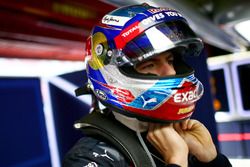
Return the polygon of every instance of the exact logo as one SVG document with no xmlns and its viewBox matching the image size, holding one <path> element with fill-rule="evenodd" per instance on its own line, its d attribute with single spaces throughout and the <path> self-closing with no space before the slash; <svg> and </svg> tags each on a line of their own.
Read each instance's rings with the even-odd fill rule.
<svg viewBox="0 0 250 167">
<path fill-rule="evenodd" d="M 190 91 L 182 93 L 176 93 L 174 96 L 174 102 L 179 103 L 188 102 L 193 100 L 198 97 L 197 91 L 195 89 L 194 91 Z"/>
</svg>

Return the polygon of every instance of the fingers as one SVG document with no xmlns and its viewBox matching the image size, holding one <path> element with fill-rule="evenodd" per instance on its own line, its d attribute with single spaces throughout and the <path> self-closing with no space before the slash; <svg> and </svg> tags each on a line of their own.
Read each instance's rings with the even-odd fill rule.
<svg viewBox="0 0 250 167">
<path fill-rule="evenodd" d="M 150 142 L 153 147 L 157 149 L 160 153 L 161 154 L 163 154 L 161 146 L 159 143 L 158 138 L 157 140 L 157 135 L 155 133 L 154 128 L 155 130 L 155 125 L 151 125 L 150 127 L 149 125 L 149 130 L 146 137 L 149 142 Z"/>
<path fill-rule="evenodd" d="M 173 127 L 173 124 L 167 124 L 153 123 L 149 123 L 149 127 L 148 131 L 150 132 L 154 132 L 158 130 L 160 130 L 165 127 Z"/>
<path fill-rule="evenodd" d="M 188 129 L 188 123 L 190 122 L 189 118 L 188 120 L 185 120 L 179 123 L 182 130 L 184 130 Z"/>
<path fill-rule="evenodd" d="M 184 120 L 184 121 L 176 123 L 174 123 L 174 128 L 180 135 L 184 132 L 183 131 L 187 130 L 191 127 L 190 122 L 190 120 Z"/>
<path fill-rule="evenodd" d="M 150 123 L 148 132 L 147 136 L 147 140 L 157 149 L 167 163 L 172 163 L 179 164 L 182 166 L 187 166 L 186 164 L 188 152 L 188 147 L 184 140 L 182 138 L 175 129 L 174 130 L 173 124 L 158 124 Z"/>
<path fill-rule="evenodd" d="M 200 126 L 203 124 L 199 122 L 199 121 L 191 119 L 188 119 L 181 122 L 177 123 L 174 124 L 175 129 L 179 131 L 180 131 L 180 129 L 185 131 L 186 130 L 191 130 L 195 127 Z"/>
<path fill-rule="evenodd" d="M 162 154 L 164 154 L 168 148 L 168 142 L 166 140 L 166 136 L 168 133 L 166 134 L 165 131 L 166 133 L 168 127 L 167 125 L 163 125 L 158 123 L 149 123 L 149 127 L 147 136 L 147 140 Z"/>
<path fill-rule="evenodd" d="M 155 123 L 149 123 L 149 127 L 148 131 L 147 138 L 149 141 L 153 141 L 152 140 L 157 138 L 159 133 L 160 133 L 160 125 Z"/>
<path fill-rule="evenodd" d="M 182 131 L 182 127 L 180 123 L 174 123 L 173 126 L 174 128 L 177 132 L 178 133 L 181 135 L 183 130 Z"/>
</svg>

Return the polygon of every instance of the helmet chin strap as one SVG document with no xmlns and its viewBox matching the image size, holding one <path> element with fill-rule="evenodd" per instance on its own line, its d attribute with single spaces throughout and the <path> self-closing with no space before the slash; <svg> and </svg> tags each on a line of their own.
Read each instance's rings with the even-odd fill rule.
<svg viewBox="0 0 250 167">
<path fill-rule="evenodd" d="M 114 111 L 113 112 L 113 113 L 116 119 L 117 120 L 126 126 L 130 129 L 137 132 L 146 132 L 148 129 L 148 122 L 139 121 L 137 118 L 129 117 Z"/>
</svg>

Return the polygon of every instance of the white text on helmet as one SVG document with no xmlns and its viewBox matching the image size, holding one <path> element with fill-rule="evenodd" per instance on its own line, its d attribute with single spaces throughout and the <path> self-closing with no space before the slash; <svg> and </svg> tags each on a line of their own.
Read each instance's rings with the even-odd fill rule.
<svg viewBox="0 0 250 167">
<path fill-rule="evenodd" d="M 166 12 L 164 13 L 168 16 L 181 16 L 181 17 L 183 16 L 179 13 L 175 12 Z"/>
<path fill-rule="evenodd" d="M 123 37 L 127 37 L 128 36 L 138 29 L 139 29 L 139 26 L 137 25 L 133 27 L 127 31 L 122 34 Z"/>
<path fill-rule="evenodd" d="M 152 8 L 154 9 L 149 9 L 148 11 L 153 14 L 156 13 L 164 11 L 172 10 L 169 8 L 155 8 L 157 9 Z"/>
<path fill-rule="evenodd" d="M 174 96 L 174 102 L 179 103 L 181 103 L 191 101 L 196 98 L 197 98 L 198 95 L 196 90 L 192 91 L 190 91 L 182 93 L 176 93 Z"/>
<path fill-rule="evenodd" d="M 142 19 L 142 24 L 147 25 L 155 21 L 157 21 L 163 19 L 165 17 L 163 13 L 157 13 L 159 14 L 154 14 L 154 15 L 147 18 L 143 20 Z"/>
<path fill-rule="evenodd" d="M 162 20 L 162 19 L 166 17 L 164 16 L 171 17 L 182 17 L 182 15 L 180 13 L 172 11 L 167 11 L 169 12 L 163 12 L 155 14 L 141 21 L 143 22 L 140 22 L 144 25 L 148 25 L 152 23 L 153 22 Z"/>
</svg>

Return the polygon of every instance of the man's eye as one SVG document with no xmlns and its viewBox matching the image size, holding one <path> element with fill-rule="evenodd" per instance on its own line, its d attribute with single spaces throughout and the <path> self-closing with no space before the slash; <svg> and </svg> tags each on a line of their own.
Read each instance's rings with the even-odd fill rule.
<svg viewBox="0 0 250 167">
<path fill-rule="evenodd" d="M 168 64 L 173 65 L 174 61 L 175 60 L 168 60 Z"/>
<path fill-rule="evenodd" d="M 141 68 L 142 70 L 149 69 L 154 67 L 154 64 L 148 64 L 146 65 L 145 65 Z"/>
</svg>

